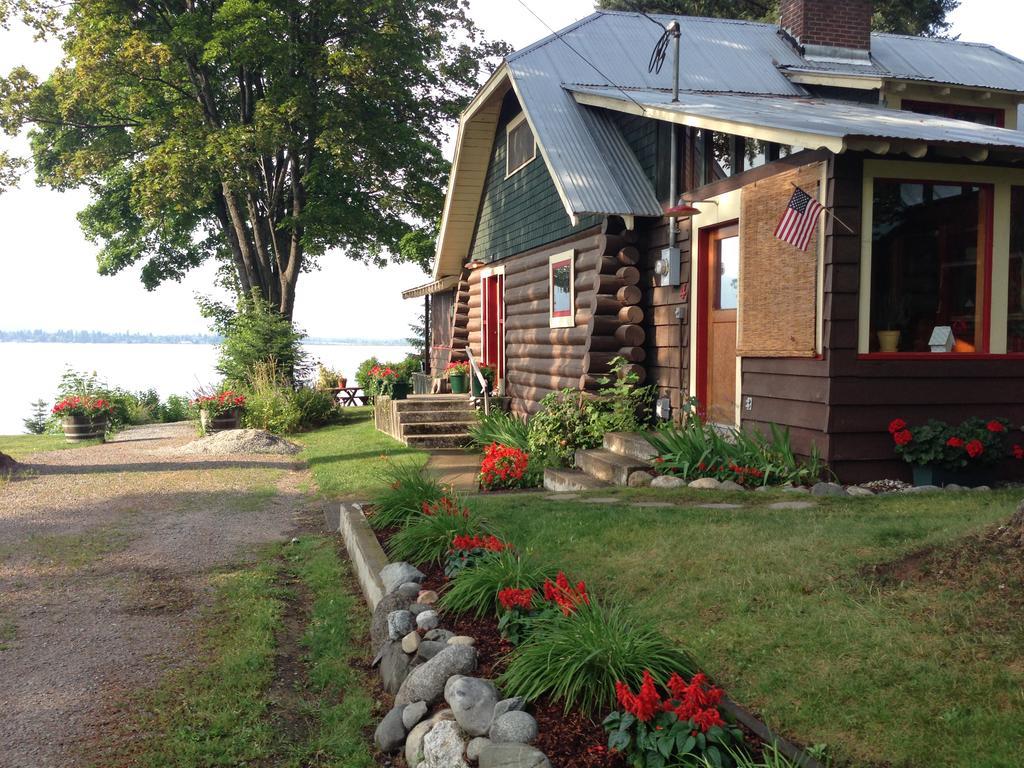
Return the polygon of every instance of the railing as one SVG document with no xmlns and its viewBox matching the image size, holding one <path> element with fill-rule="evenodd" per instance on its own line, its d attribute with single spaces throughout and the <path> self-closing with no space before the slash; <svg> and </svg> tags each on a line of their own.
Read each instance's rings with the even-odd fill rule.
<svg viewBox="0 0 1024 768">
<path fill-rule="evenodd" d="M 473 355 L 471 348 L 467 345 L 466 350 L 471 370 L 471 375 L 476 377 L 480 384 L 484 400 L 484 411 L 485 415 L 489 415 L 489 388 L 487 380 L 483 374 Z"/>
</svg>

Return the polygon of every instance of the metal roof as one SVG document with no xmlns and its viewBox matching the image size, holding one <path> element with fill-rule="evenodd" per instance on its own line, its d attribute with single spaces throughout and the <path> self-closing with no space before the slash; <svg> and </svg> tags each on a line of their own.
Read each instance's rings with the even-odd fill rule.
<svg viewBox="0 0 1024 768">
<path fill-rule="evenodd" d="M 450 289 L 457 285 L 460 281 L 460 276 L 456 274 L 447 276 L 407 290 L 402 292 L 403 299 L 411 299 L 439 293 Z"/>
<path fill-rule="evenodd" d="M 700 126 L 703 120 L 727 125 L 737 134 L 767 140 L 778 140 L 777 131 L 791 134 L 807 148 L 825 148 L 838 152 L 850 148 L 847 139 L 869 139 L 941 145 L 953 145 L 1024 151 L 1024 132 L 859 103 L 815 98 L 728 94 L 682 93 L 678 103 L 672 103 L 671 94 L 665 92 L 633 91 L 627 96 L 612 88 L 566 86 L 581 103 L 633 112 L 642 109 L 659 112 L 658 116 Z"/>
</svg>

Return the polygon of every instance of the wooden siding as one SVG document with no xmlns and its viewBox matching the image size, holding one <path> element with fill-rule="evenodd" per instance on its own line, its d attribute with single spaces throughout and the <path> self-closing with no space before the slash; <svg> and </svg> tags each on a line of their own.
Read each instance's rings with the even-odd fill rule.
<svg viewBox="0 0 1024 768">
<path fill-rule="evenodd" d="M 430 373 L 436 376 L 441 375 L 450 358 L 452 335 L 452 324 L 454 313 L 455 290 L 433 294 L 430 299 L 430 335 L 431 339 L 430 362 Z"/>
<path fill-rule="evenodd" d="M 506 179 L 507 125 L 521 111 L 512 91 L 506 97 L 497 126 L 481 204 L 478 213 L 470 254 L 470 260 L 496 261 L 577 234 L 600 224 L 602 217 L 584 216 L 575 227 L 562 202 L 539 149 L 533 161 Z"/>
</svg>

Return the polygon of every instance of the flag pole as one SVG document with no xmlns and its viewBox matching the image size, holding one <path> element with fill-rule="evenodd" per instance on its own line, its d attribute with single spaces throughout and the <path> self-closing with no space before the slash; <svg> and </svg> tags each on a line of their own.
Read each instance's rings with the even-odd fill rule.
<svg viewBox="0 0 1024 768">
<path fill-rule="evenodd" d="M 825 213 L 833 218 L 833 220 L 841 225 L 851 234 L 857 234 L 852 228 L 836 215 L 827 207 L 823 206 L 822 209 Z M 793 182 L 790 184 L 796 189 L 801 189 Z"/>
</svg>

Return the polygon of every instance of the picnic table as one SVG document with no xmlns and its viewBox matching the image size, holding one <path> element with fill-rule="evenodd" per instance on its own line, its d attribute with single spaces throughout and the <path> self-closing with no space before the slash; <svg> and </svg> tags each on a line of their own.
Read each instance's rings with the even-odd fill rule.
<svg viewBox="0 0 1024 768">
<path fill-rule="evenodd" d="M 354 406 L 360 406 L 369 404 L 370 398 L 364 393 L 360 387 L 347 387 L 343 388 L 332 388 L 331 391 L 341 407 Z"/>
</svg>

